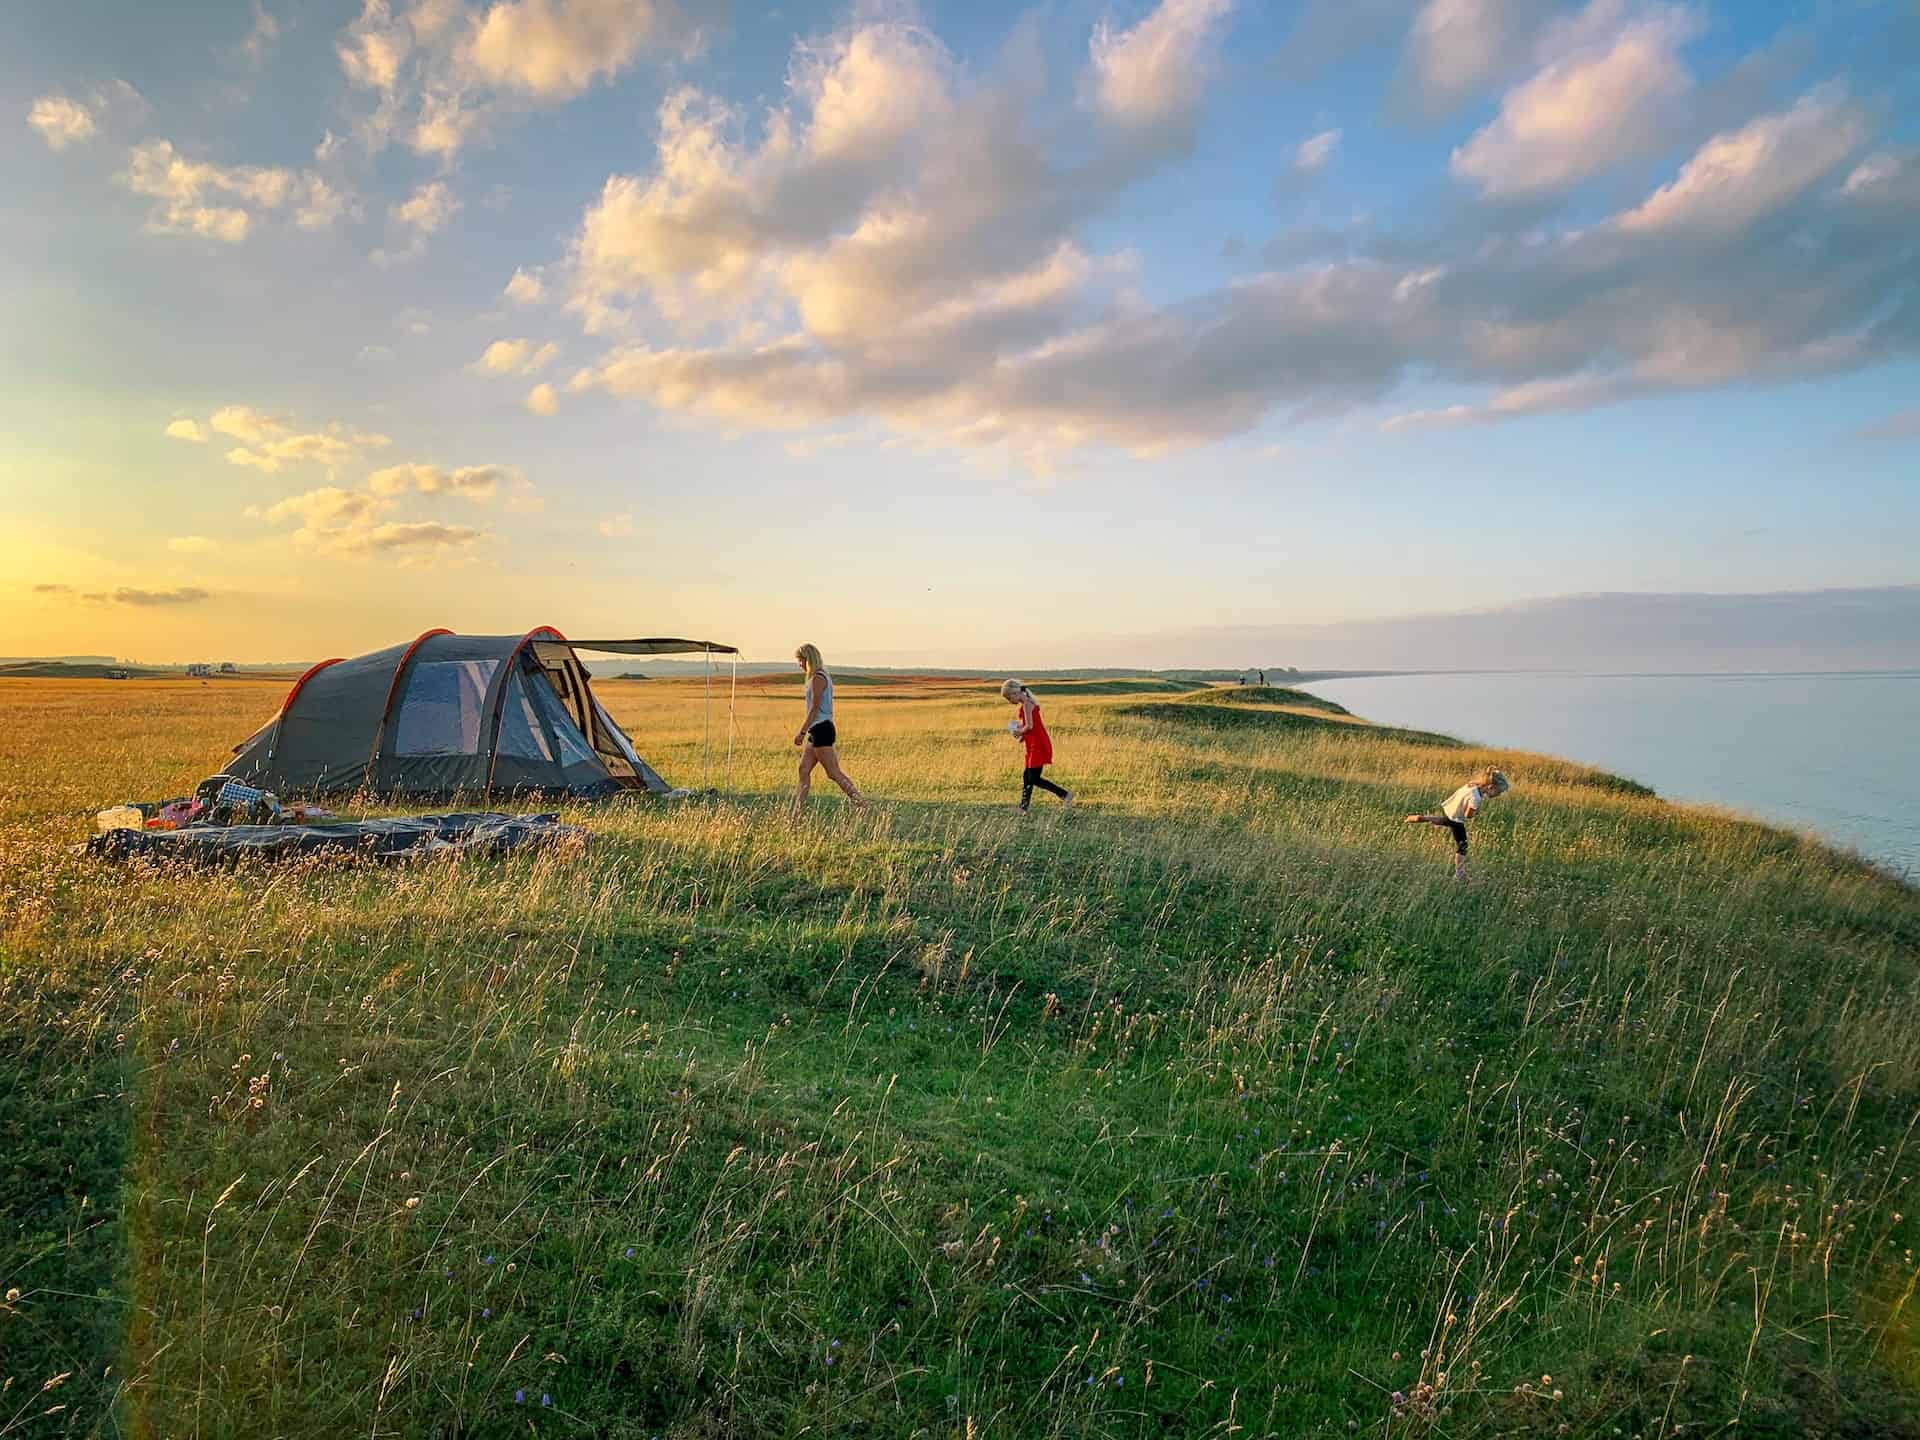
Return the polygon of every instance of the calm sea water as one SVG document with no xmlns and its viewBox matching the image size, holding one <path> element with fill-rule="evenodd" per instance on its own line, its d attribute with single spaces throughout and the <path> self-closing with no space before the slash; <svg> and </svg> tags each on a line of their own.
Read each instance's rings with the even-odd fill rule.
<svg viewBox="0 0 1920 1440">
<path fill-rule="evenodd" d="M 1560 755 L 1638 780 L 1669 799 L 1710 803 L 1820 835 L 1913 880 L 1920 880 L 1920 671 L 1891 673 L 1794 676 L 1673 675 L 1643 676 L 1541 674 L 1425 675 L 1315 682 L 1306 688 L 1377 722 L 1434 730 L 1474 741 Z"/>
</svg>

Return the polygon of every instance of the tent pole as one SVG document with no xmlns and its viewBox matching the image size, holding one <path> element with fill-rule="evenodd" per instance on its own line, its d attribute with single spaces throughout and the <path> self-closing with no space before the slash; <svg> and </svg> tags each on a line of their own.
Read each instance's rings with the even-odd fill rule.
<svg viewBox="0 0 1920 1440">
<path fill-rule="evenodd" d="M 710 791 L 711 751 L 711 649 L 703 650 L 706 668 L 705 677 L 705 715 L 703 748 L 704 752 L 703 765 L 703 789 Z"/>
<path fill-rule="evenodd" d="M 737 690 L 738 654 L 737 649 L 732 657 L 729 696 L 728 734 L 727 747 L 725 784 L 728 795 L 732 795 L 732 763 L 735 735 L 735 710 Z"/>
</svg>

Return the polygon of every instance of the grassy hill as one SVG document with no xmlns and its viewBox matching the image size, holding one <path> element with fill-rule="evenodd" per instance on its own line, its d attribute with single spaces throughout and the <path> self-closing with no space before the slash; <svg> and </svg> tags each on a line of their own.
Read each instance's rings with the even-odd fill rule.
<svg viewBox="0 0 1920 1440">
<path fill-rule="evenodd" d="M 1 1434 L 736 1436 L 1917 1435 L 1911 1137 L 1920 1109 L 1920 896 L 1866 867 L 1785 832 L 1677 806 L 1580 765 L 1372 727 L 1302 696 L 1047 694 L 1060 776 L 1084 804 L 1015 816 L 1018 755 L 992 693 L 849 690 L 840 701 L 844 762 L 878 803 L 864 815 L 826 797 L 797 825 L 783 815 L 797 695 L 742 689 L 732 799 L 577 809 L 586 848 L 500 862 L 179 873 L 104 869 L 70 850 L 100 804 L 185 790 L 277 703 L 281 686 L 76 683 L 0 690 L 0 1101 Z M 608 704 L 669 779 L 700 773 L 700 684 L 606 685 Z M 1475 827 L 1476 885 L 1453 885 L 1444 836 L 1399 822 L 1493 759 L 1517 782 Z"/>
</svg>

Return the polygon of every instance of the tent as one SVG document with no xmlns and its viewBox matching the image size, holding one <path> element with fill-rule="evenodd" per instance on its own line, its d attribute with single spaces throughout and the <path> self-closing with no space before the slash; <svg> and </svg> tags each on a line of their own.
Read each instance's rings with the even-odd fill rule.
<svg viewBox="0 0 1920 1440">
<path fill-rule="evenodd" d="M 554 628 L 541 626 L 520 636 L 464 636 L 434 629 L 407 643 L 353 658 L 324 660 L 298 678 L 275 716 L 238 747 L 229 774 L 282 796 L 365 792 L 377 797 L 419 799 L 534 791 L 571 796 L 605 796 L 633 790 L 662 795 L 670 790 L 594 696 L 578 649 L 636 655 L 737 653 L 731 645 L 667 638 L 570 642 Z"/>
</svg>

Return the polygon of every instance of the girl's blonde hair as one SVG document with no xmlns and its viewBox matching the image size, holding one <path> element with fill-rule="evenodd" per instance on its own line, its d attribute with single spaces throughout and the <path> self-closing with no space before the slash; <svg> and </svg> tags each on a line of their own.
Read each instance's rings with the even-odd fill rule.
<svg viewBox="0 0 1920 1440">
<path fill-rule="evenodd" d="M 1499 796 L 1511 789 L 1511 784 L 1504 772 L 1495 767 L 1487 767 L 1476 776 L 1473 784 L 1493 796 Z"/>
<path fill-rule="evenodd" d="M 1031 697 L 1031 693 L 1027 686 L 1020 680 L 1016 678 L 1009 678 L 1002 684 L 1000 692 L 1003 698 L 1009 701 L 1021 696 Z"/>
<path fill-rule="evenodd" d="M 801 663 L 809 676 L 825 671 L 823 658 L 817 646 L 811 643 L 803 643 L 794 651 L 795 659 Z"/>
</svg>

